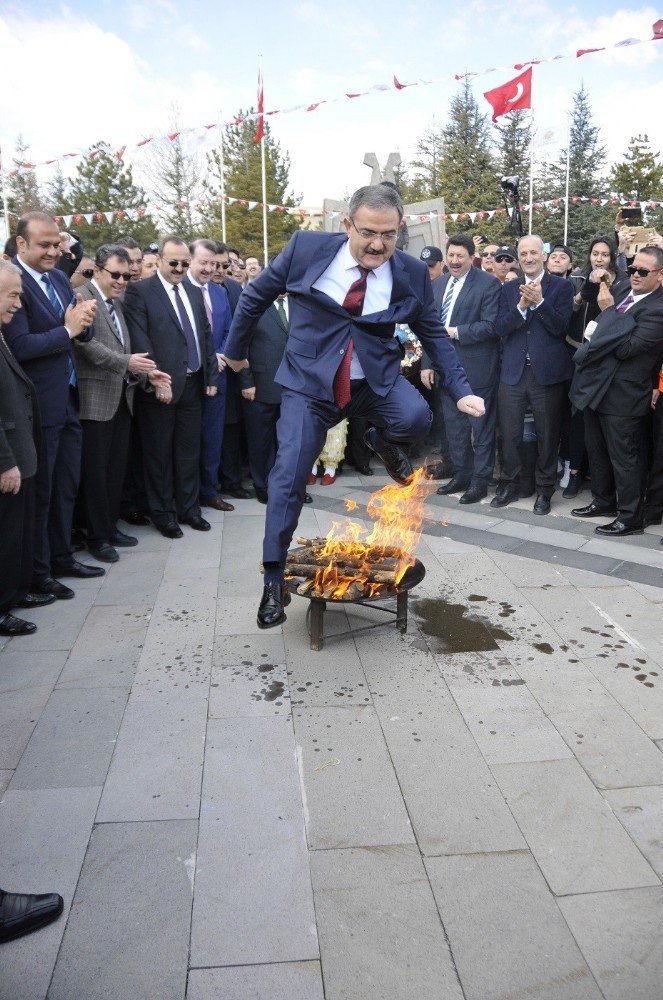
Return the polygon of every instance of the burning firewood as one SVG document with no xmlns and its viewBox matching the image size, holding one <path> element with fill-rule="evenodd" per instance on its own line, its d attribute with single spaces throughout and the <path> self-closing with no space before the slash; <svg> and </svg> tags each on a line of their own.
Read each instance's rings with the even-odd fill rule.
<svg viewBox="0 0 663 1000">
<path fill-rule="evenodd" d="M 311 579 L 315 579 L 317 575 L 324 572 L 325 567 L 319 564 L 310 564 L 286 563 L 286 571 L 289 575 Z M 378 583 L 395 584 L 398 574 L 396 569 L 390 570 L 371 570 L 367 572 L 363 572 L 360 579 L 369 582 Z M 345 567 L 340 575 L 347 577 L 352 577 L 352 569 L 349 567 Z M 338 583 L 337 576 L 335 579 L 335 587 Z"/>
</svg>

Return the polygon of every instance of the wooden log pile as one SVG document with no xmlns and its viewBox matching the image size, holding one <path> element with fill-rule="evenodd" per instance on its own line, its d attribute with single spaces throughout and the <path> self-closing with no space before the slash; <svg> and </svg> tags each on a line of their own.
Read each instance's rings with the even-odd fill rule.
<svg viewBox="0 0 663 1000">
<path fill-rule="evenodd" d="M 408 558 L 400 549 L 394 547 L 369 550 L 353 555 L 350 544 L 346 552 L 341 545 L 337 552 L 323 554 L 327 543 L 325 538 L 299 538 L 295 540 L 302 547 L 289 551 L 286 561 L 285 575 L 303 579 L 297 588 L 297 593 L 327 599 L 332 598 L 339 588 L 345 588 L 339 599 L 353 601 L 375 595 L 377 590 L 393 590 L 402 571 L 403 564 Z M 322 573 L 331 566 L 331 570 L 322 581 Z"/>
</svg>

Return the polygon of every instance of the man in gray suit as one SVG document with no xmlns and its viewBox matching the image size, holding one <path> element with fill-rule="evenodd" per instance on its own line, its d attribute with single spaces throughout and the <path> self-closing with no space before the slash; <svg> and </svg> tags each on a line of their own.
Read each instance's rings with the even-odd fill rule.
<svg viewBox="0 0 663 1000">
<path fill-rule="evenodd" d="M 117 529 L 123 483 L 127 461 L 134 391 L 136 384 L 170 387 L 170 376 L 157 370 L 156 364 L 144 353 L 132 353 L 130 336 L 119 299 L 131 278 L 131 261 L 127 250 L 121 246 L 110 244 L 100 247 L 96 254 L 93 279 L 79 289 L 85 300 L 94 300 L 97 305 L 93 339 L 84 344 L 76 343 L 74 355 L 83 435 L 82 452 L 81 487 L 88 533 L 87 540 L 90 553 L 98 560 L 111 563 L 118 560 L 117 546 L 134 546 L 138 540 Z"/>
<path fill-rule="evenodd" d="M 433 283 L 435 305 L 474 391 L 484 399 L 485 413 L 478 418 L 461 413 L 449 395 L 442 389 L 442 406 L 453 471 L 452 479 L 437 490 L 439 494 L 463 493 L 458 502 L 462 504 L 475 503 L 486 497 L 494 462 L 496 423 L 497 387 L 499 379 L 499 339 L 496 329 L 501 284 L 489 271 L 472 267 L 474 244 L 468 236 L 460 234 L 450 237 L 447 248 L 447 264 L 449 272 Z M 424 354 L 421 374 L 422 384 L 430 387 L 434 374 Z"/>
</svg>

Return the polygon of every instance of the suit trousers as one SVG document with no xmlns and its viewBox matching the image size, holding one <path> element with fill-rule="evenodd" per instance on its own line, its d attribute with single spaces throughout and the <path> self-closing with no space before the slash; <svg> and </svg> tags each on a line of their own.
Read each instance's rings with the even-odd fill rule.
<svg viewBox="0 0 663 1000">
<path fill-rule="evenodd" d="M 469 482 L 474 486 L 487 487 L 493 474 L 495 455 L 497 394 L 496 385 L 485 388 L 478 388 L 475 393 L 484 399 L 485 415 L 481 417 L 471 417 L 460 412 L 452 398 L 446 392 L 442 391 L 442 404 L 449 451 L 453 469 L 453 475 Z"/>
<path fill-rule="evenodd" d="M 81 488 L 83 496 L 88 543 L 94 546 L 109 542 L 116 529 L 116 524 L 120 514 L 122 490 L 126 471 L 131 427 L 131 416 L 123 393 L 115 416 L 109 421 L 82 420 L 82 443 Z"/>
<path fill-rule="evenodd" d="M 387 441 L 403 444 L 421 438 L 429 430 L 432 414 L 422 396 L 400 375 L 386 397 L 380 397 L 372 391 L 365 380 L 351 383 L 351 400 L 345 408 L 340 409 L 332 402 L 320 400 L 291 390 L 283 390 L 280 418 L 277 426 L 278 448 L 276 460 L 268 479 L 268 498 L 262 560 L 284 566 L 286 555 L 302 508 L 307 480 L 314 462 L 322 450 L 328 429 L 345 417 L 363 416 L 376 426 Z"/>
<path fill-rule="evenodd" d="M 40 460 L 35 482 L 35 514 L 34 579 L 39 581 L 50 575 L 52 565 L 66 565 L 72 562 L 71 534 L 73 514 L 80 478 L 82 432 L 78 414 L 77 391 L 70 387 L 68 400 L 63 424 L 42 427 Z"/>
<path fill-rule="evenodd" d="M 201 481 L 200 494 L 202 499 L 207 500 L 218 497 L 219 472 L 224 434 L 224 426 L 226 399 L 226 381 L 225 374 L 219 377 L 217 384 L 218 388 L 216 396 L 204 398 L 202 412 L 201 463 Z"/>
<path fill-rule="evenodd" d="M 280 403 L 267 403 L 256 400 L 243 400 L 243 407 L 250 474 L 255 488 L 261 490 L 267 490 L 267 480 L 275 461 L 277 445 L 276 429 L 280 411 Z"/>
<path fill-rule="evenodd" d="M 18 494 L 0 494 L 0 587 L 0 614 L 8 612 L 29 590 L 33 574 L 35 510 L 35 475 L 22 481 Z"/>
<path fill-rule="evenodd" d="M 161 404 L 150 393 L 142 393 L 139 415 L 146 492 L 150 516 L 156 525 L 163 525 L 176 516 L 181 519 L 199 516 L 201 423 L 203 400 L 203 376 L 200 370 L 186 379 L 184 390 L 177 403 Z"/>
<path fill-rule="evenodd" d="M 557 465 L 564 397 L 567 382 L 544 385 L 537 382 L 528 363 L 518 384 L 514 386 L 500 383 L 498 391 L 498 416 L 502 447 L 503 462 L 500 480 L 503 486 L 517 486 L 522 467 L 522 454 L 521 449 L 525 413 L 528 405 L 533 413 L 537 444 L 537 457 L 535 473 L 536 492 L 549 498 L 554 494 L 557 478 Z"/>
<path fill-rule="evenodd" d="M 137 390 L 134 395 L 133 406 L 134 416 L 130 426 L 130 434 L 127 464 L 122 493 L 121 506 L 122 515 L 137 513 L 147 514 L 148 506 L 145 490 L 141 440 L 140 436 L 138 411 L 141 403 L 141 395 Z"/>
<path fill-rule="evenodd" d="M 628 417 L 598 413 L 587 408 L 584 412 L 586 445 L 590 459 L 590 474 L 592 495 L 595 503 L 601 507 L 618 510 L 620 520 L 629 525 L 641 527 L 644 513 L 644 498 L 647 474 L 647 416 Z"/>
<path fill-rule="evenodd" d="M 649 472 L 645 508 L 645 517 L 657 519 L 663 515 L 663 397 L 659 397 L 659 402 L 652 413 L 651 424 L 651 454 L 649 462 Z"/>
</svg>

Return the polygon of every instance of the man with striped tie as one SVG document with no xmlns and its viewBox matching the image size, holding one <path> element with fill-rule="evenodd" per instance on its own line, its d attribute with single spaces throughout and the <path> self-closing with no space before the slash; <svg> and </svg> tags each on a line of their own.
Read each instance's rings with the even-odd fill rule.
<svg viewBox="0 0 663 1000">
<path fill-rule="evenodd" d="M 83 578 L 103 575 L 104 569 L 79 562 L 73 558 L 71 542 L 72 517 L 80 476 L 81 436 L 72 352 L 73 339 L 90 340 L 97 305 L 94 301 L 85 302 L 73 292 L 69 279 L 55 267 L 60 254 L 60 234 L 54 219 L 42 212 L 29 212 L 20 218 L 17 229 L 17 256 L 12 261 L 22 269 L 22 307 L 4 330 L 5 339 L 14 355 L 34 385 L 38 397 L 42 427 L 41 449 L 36 480 L 36 500 L 33 593 L 53 594 L 60 599 L 71 599 L 75 592 L 54 578 L 62 576 Z"/>
<path fill-rule="evenodd" d="M 616 519 L 594 530 L 601 536 L 617 537 L 643 533 L 644 500 L 647 472 L 647 440 L 650 409 L 657 399 L 658 375 L 663 357 L 663 250 L 657 247 L 646 247 L 637 254 L 628 270 L 631 279 L 616 282 L 609 290 L 602 286 L 598 302 L 603 310 L 593 329 L 588 328 L 590 339 L 574 355 L 576 369 L 570 394 L 573 405 L 584 412 L 586 445 L 590 459 L 592 503 L 572 511 L 573 516 L 583 518 L 603 517 L 617 514 Z"/>
</svg>

